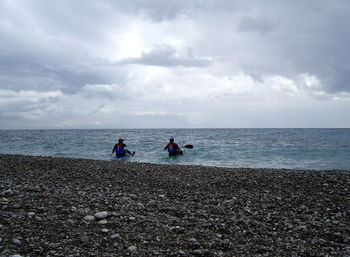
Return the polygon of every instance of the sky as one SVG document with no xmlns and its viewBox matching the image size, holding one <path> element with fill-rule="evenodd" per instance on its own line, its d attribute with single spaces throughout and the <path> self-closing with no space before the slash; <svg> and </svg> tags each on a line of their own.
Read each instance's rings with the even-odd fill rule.
<svg viewBox="0 0 350 257">
<path fill-rule="evenodd" d="M 59 0 L 0 0 L 0 129 L 60 129 L 83 128 L 310 128 L 350 128 L 350 0 L 327 1 L 323 0 L 294 1 L 280 0 L 124 0 Z"/>
</svg>

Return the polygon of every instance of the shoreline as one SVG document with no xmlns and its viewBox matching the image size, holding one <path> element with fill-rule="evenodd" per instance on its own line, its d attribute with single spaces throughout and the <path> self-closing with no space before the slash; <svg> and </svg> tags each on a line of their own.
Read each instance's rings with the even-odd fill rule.
<svg viewBox="0 0 350 257">
<path fill-rule="evenodd" d="M 0 153 L 0 157 L 3 156 L 25 157 L 42 158 L 66 159 L 69 160 L 93 161 L 110 162 L 119 163 L 138 164 L 149 165 L 172 166 L 190 167 L 205 168 L 223 169 L 236 170 L 254 170 L 258 171 L 260 170 L 281 171 L 285 172 L 290 171 L 315 172 L 341 172 L 350 173 L 350 169 L 339 169 L 335 168 L 329 169 L 310 169 L 294 168 L 296 169 L 290 168 L 285 168 L 255 167 L 257 168 L 251 167 L 239 167 L 217 166 L 202 165 L 194 164 L 171 163 L 167 164 L 163 163 L 141 162 L 135 162 L 131 160 L 126 159 L 126 160 L 120 159 L 122 160 L 102 159 L 92 159 L 81 157 L 63 157 L 59 156 L 39 155 L 32 155 L 16 154 Z M 131 158 L 130 156 L 126 158 Z"/>
<path fill-rule="evenodd" d="M 227 256 L 331 256 L 350 255 L 350 170 L 310 170 L 231 168 L 204 166 L 174 165 L 70 158 L 0 154 L 0 188 L 1 220 L 0 253 L 5 256 L 17 254 L 24 256 Z"/>
</svg>

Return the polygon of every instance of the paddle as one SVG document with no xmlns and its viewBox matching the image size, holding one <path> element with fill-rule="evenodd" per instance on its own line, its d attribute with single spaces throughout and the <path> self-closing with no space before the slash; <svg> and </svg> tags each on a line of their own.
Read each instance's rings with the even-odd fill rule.
<svg viewBox="0 0 350 257">
<path fill-rule="evenodd" d="M 184 145 L 186 146 L 182 146 L 182 147 L 190 149 L 193 149 L 193 145 Z"/>
</svg>

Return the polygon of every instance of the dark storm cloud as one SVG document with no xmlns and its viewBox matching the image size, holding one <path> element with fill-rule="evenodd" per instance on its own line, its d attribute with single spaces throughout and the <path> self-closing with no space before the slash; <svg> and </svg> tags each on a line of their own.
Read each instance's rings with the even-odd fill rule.
<svg viewBox="0 0 350 257">
<path fill-rule="evenodd" d="M 93 66 L 87 67 L 71 66 L 67 66 L 67 63 L 53 63 L 42 62 L 42 60 L 36 60 L 32 58 L 22 58 L 16 57 L 4 57 L 0 58 L 0 80 L 2 88 L 10 88 L 14 90 L 29 89 L 40 91 L 44 91 L 52 89 L 59 89 L 67 93 L 75 93 L 82 87 L 87 84 L 108 84 L 116 81 L 116 79 L 111 77 L 108 72 L 108 66 L 105 66 L 106 70 L 100 70 Z"/>
<path fill-rule="evenodd" d="M 282 75 L 294 79 L 300 74 L 305 73 L 317 76 L 327 92 L 350 91 L 350 47 L 350 14 L 350 2 L 345 0 L 329 1 L 259 1 L 255 0 L 249 1 L 223 0 L 219 1 L 181 0 L 92 1 L 88 2 L 79 0 L 73 1 L 13 1 L 5 0 L 0 3 L 0 79 L 1 87 L 11 87 L 15 89 L 28 84 L 40 88 L 52 80 L 52 88 L 64 87 L 68 91 L 88 83 L 116 83 L 114 73 L 109 69 L 103 70 L 96 67 L 87 68 L 82 70 L 78 68 L 85 51 L 92 57 L 95 49 L 101 48 L 103 43 L 109 42 L 109 32 L 115 30 L 117 35 L 118 30 L 123 27 L 122 15 L 138 18 L 149 19 L 156 23 L 170 22 L 182 17 L 196 25 L 202 38 L 198 38 L 197 45 L 193 46 L 201 56 L 211 56 L 215 59 L 226 59 L 260 82 L 264 76 Z M 209 64 L 208 60 L 179 55 L 171 47 L 166 49 L 154 49 L 149 52 L 145 52 L 138 58 L 130 58 L 123 60 L 125 64 L 132 63 L 170 67 L 182 65 L 188 67 L 194 66 L 203 67 Z M 239 41 L 231 39 L 236 31 Z"/>
<path fill-rule="evenodd" d="M 247 54 L 240 59 L 240 67 L 248 74 L 254 74 L 260 77 L 268 75 L 283 75 L 295 80 L 298 75 L 305 73 L 317 76 L 322 84 L 324 90 L 331 93 L 342 92 L 350 92 L 350 47 L 350 31 L 349 27 L 350 21 L 350 1 L 316 1 L 290 2 L 282 1 L 273 5 L 264 3 L 257 4 L 259 12 L 242 17 L 237 29 L 242 33 L 242 37 L 256 41 L 248 44 L 244 50 Z M 257 32 L 256 36 L 247 33 Z"/>
</svg>

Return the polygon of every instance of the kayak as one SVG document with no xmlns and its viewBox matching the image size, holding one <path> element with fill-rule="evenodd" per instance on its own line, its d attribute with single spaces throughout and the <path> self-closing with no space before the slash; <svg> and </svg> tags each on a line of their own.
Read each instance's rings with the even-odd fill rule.
<svg viewBox="0 0 350 257">
<path fill-rule="evenodd" d="M 182 152 L 175 154 L 177 155 L 167 155 L 167 158 L 176 158 L 180 156 L 183 156 L 184 152 L 185 151 L 180 151 Z"/>
<path fill-rule="evenodd" d="M 110 159 L 113 160 L 125 160 L 129 159 L 130 156 L 128 155 L 124 155 L 126 156 L 114 156 Z"/>
</svg>

